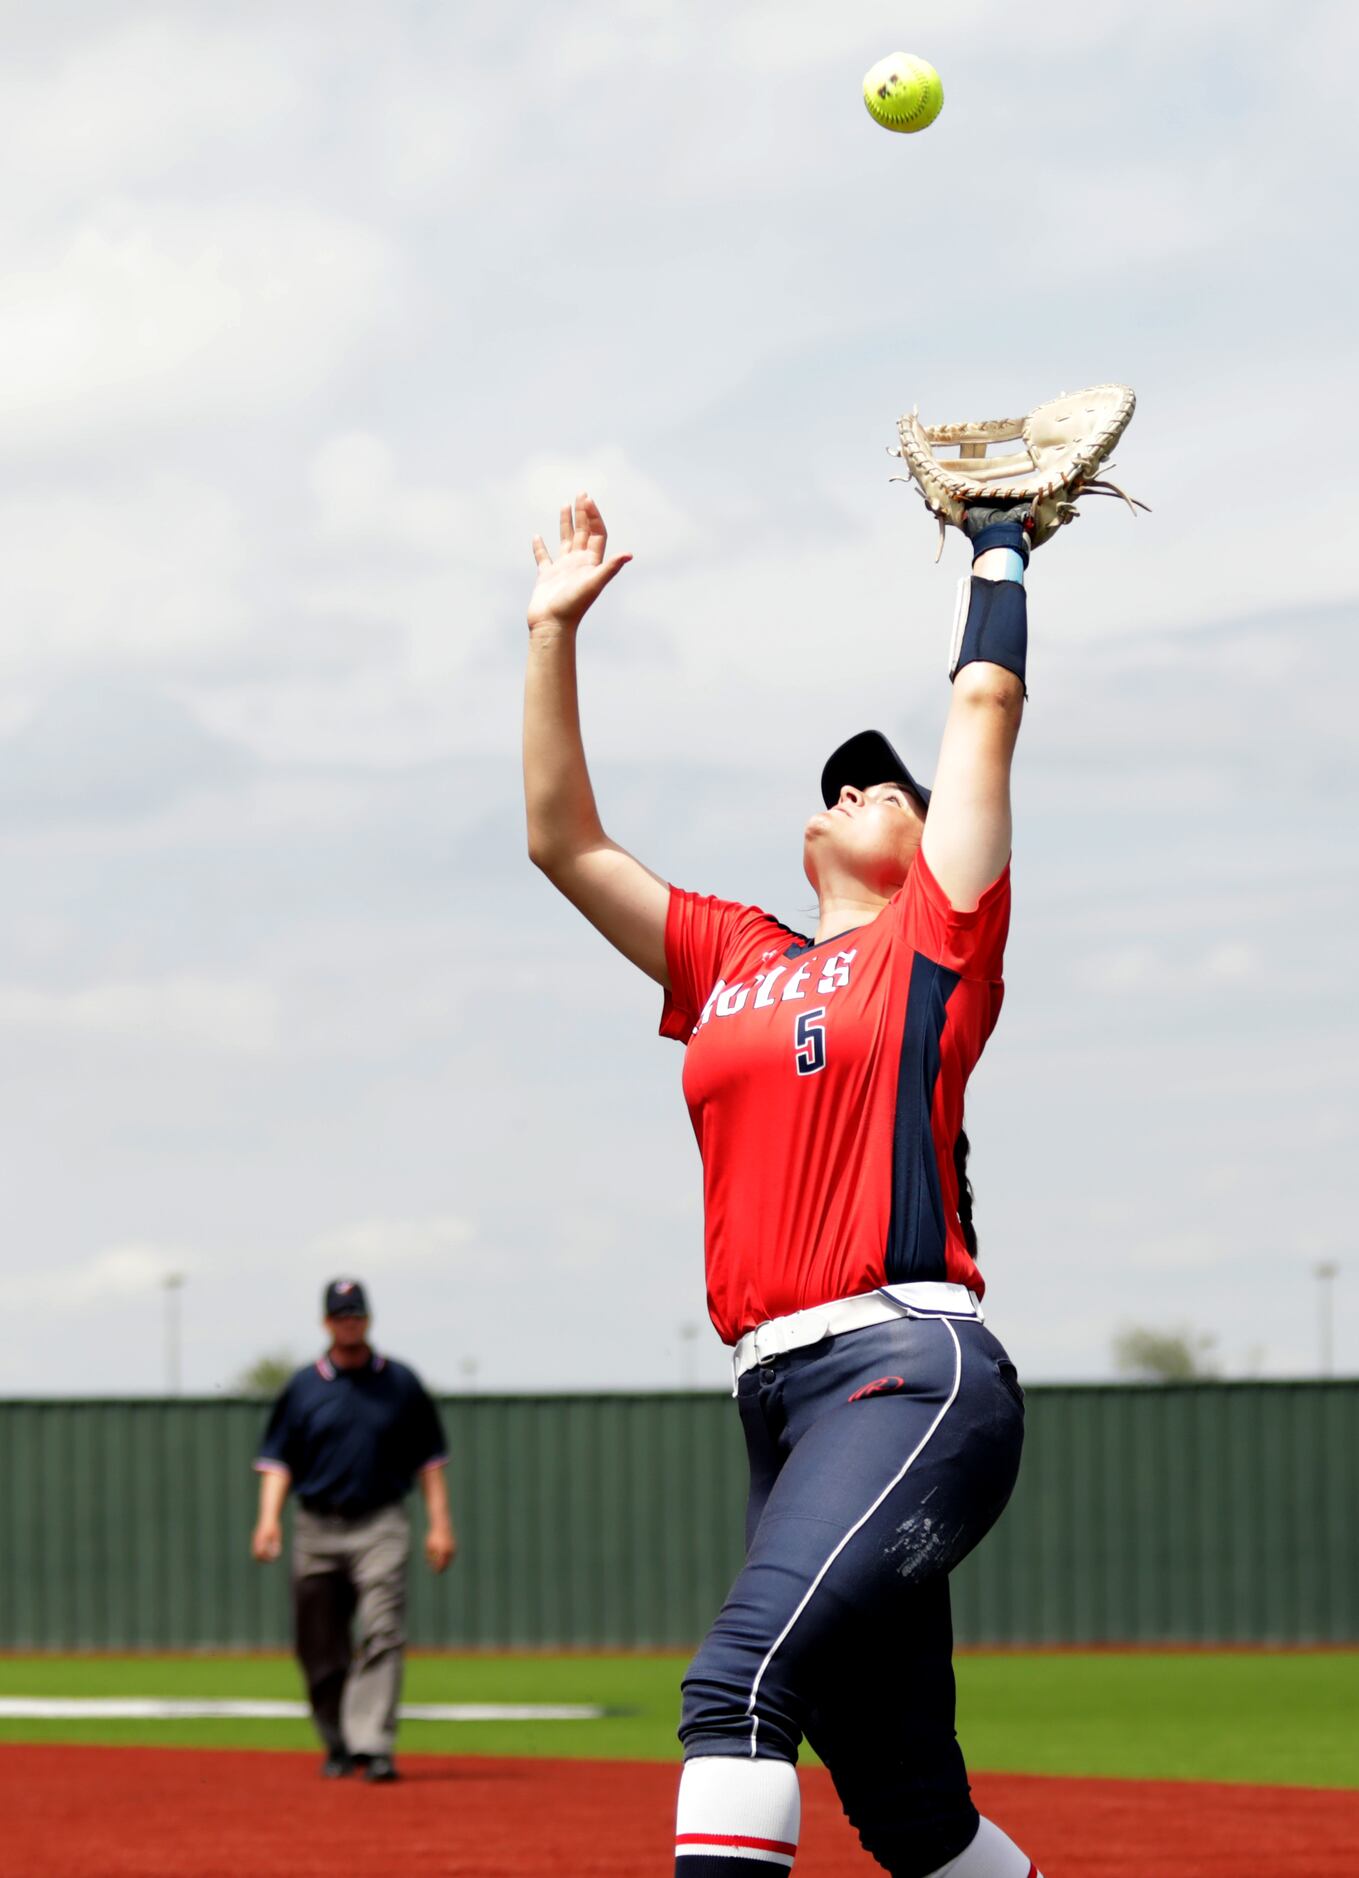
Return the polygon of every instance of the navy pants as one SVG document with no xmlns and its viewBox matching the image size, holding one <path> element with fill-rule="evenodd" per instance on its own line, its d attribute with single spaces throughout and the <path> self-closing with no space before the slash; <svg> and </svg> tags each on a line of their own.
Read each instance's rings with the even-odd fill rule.
<svg viewBox="0 0 1359 1878">
<path fill-rule="evenodd" d="M 794 1761 L 804 1736 L 824 1761 L 864 1846 L 894 1878 L 918 1878 L 958 1855 L 974 1837 L 978 1824 L 956 1735 L 948 1574 L 992 1527 L 1013 1491 L 1022 1446 L 1023 1398 L 1013 1366 L 996 1337 L 974 1320 L 904 1318 L 821 1341 L 758 1366 L 741 1377 L 738 1397 L 751 1471 L 746 1562 L 684 1680 L 680 1735 L 687 1756 L 765 1756 Z"/>
</svg>

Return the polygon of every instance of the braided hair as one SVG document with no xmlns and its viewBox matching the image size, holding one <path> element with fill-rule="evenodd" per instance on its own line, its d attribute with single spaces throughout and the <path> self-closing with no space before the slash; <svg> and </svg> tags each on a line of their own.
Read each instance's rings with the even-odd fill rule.
<svg viewBox="0 0 1359 1878">
<path fill-rule="evenodd" d="M 970 1145 L 966 1131 L 960 1128 L 954 1144 L 953 1155 L 958 1194 L 957 1216 L 968 1255 L 975 1261 L 977 1257 L 977 1237 L 973 1222 L 973 1190 L 967 1170 Z"/>
</svg>

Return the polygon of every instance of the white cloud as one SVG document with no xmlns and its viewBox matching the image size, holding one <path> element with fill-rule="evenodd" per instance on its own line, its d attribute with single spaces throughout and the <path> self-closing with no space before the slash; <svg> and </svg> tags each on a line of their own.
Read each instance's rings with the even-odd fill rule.
<svg viewBox="0 0 1359 1878">
<path fill-rule="evenodd" d="M 258 1275 L 276 1271 L 284 1252 L 276 1245 L 261 1242 L 208 1248 L 135 1240 L 115 1244 L 56 1269 L 33 1270 L 17 1276 L 18 1294 L 26 1304 L 55 1310 L 112 1307 L 153 1294 L 174 1277 L 193 1278 L 195 1291 L 208 1296 L 245 1272 Z M 456 1260 L 464 1261 L 477 1236 L 472 1223 L 450 1215 L 422 1218 L 376 1218 L 360 1220 L 322 1232 L 301 1247 L 289 1246 L 285 1254 L 294 1280 L 304 1271 L 316 1287 L 336 1273 L 350 1273 L 368 1281 L 410 1273 L 438 1277 Z"/>
<path fill-rule="evenodd" d="M 1202 960 L 1199 969 L 1204 981 L 1235 985 L 1247 983 L 1262 976 L 1262 962 L 1255 947 L 1242 941 L 1227 941 L 1212 947 Z"/>
<path fill-rule="evenodd" d="M 217 656 L 223 645 L 249 624 L 239 586 L 248 558 L 239 510 L 224 491 L 179 477 L 156 475 L 110 487 L 75 487 L 0 497 L 0 533 L 6 548 L 0 559 L 0 608 L 6 623 L 0 642 L 0 669 L 32 682 L 36 674 L 157 661 L 191 668 Z"/>
<path fill-rule="evenodd" d="M 1240 939 L 1224 939 L 1208 945 L 1183 939 L 1172 946 L 1158 947 L 1140 942 L 1096 951 L 1082 961 L 1079 979 L 1092 988 L 1113 995 L 1138 994 L 1158 996 L 1170 993 L 1185 995 L 1198 988 L 1233 988 L 1247 985 L 1262 976 L 1263 964 L 1256 946 Z"/>
<path fill-rule="evenodd" d="M 270 763 L 397 771 L 431 761 L 466 746 L 484 726 L 475 711 L 468 716 L 451 708 L 448 686 L 416 683 L 405 660 L 395 658 L 385 663 L 371 663 L 334 676 L 319 673 L 304 679 L 280 678 L 193 690 L 193 705 L 205 725 Z M 357 603 L 353 589 L 312 597 L 336 616 Z M 441 676 L 454 677 L 468 650 L 455 640 L 448 648 Z M 425 587 L 421 604 L 448 629 L 449 611 L 440 609 L 435 591 Z M 463 589 L 453 618 L 476 614 Z M 409 590 L 397 595 L 386 591 L 388 605 L 413 604 Z"/>
<path fill-rule="evenodd" d="M 184 21 L 163 17 L 125 18 L 109 32 L 70 34 L 53 60 L 25 61 L 13 35 L 0 85 L 0 163 L 11 180 L 10 204 L 18 197 L 30 206 L 114 189 L 171 172 L 207 151 L 260 140 L 303 109 L 306 99 L 289 64 L 259 31 L 224 28 L 219 20 Z"/>
<path fill-rule="evenodd" d="M 425 1218 L 372 1218 L 329 1229 L 315 1238 L 308 1249 L 312 1262 L 375 1273 L 463 1260 L 477 1234 L 472 1223 L 458 1216 L 444 1215 Z"/>
<path fill-rule="evenodd" d="M 930 57 L 942 65 L 946 91 L 949 83 L 947 50 L 959 57 L 1012 59 L 1034 47 L 1034 18 L 996 6 L 961 9 L 949 0 L 917 0 L 906 18 L 898 6 L 877 5 L 847 9 L 828 8 L 814 0 L 756 0 L 737 9 L 709 0 L 710 24 L 722 41 L 725 56 L 756 72 L 847 66 L 855 78 L 879 57 L 899 49 Z M 1046 0 L 1042 21 L 1043 58 L 1061 70 L 1103 45 L 1116 44 L 1122 57 L 1134 55 L 1169 36 L 1183 50 L 1201 39 L 1217 42 L 1224 22 L 1239 22 L 1240 8 L 1229 0 L 1202 0 L 1192 10 L 1164 9 L 1164 16 L 1134 0 L 1106 0 L 1097 8 L 1072 0 Z M 693 8 L 677 4 L 673 14 L 691 20 Z"/>
<path fill-rule="evenodd" d="M 190 1251 L 147 1243 L 127 1243 L 109 1247 L 73 1265 L 57 1270 L 30 1270 L 6 1279 L 6 1289 L 27 1304 L 85 1310 L 99 1306 L 114 1306 L 125 1301 L 143 1297 L 165 1286 L 167 1279 L 186 1276 L 202 1263 L 198 1255 Z"/>
<path fill-rule="evenodd" d="M 129 427 L 181 428 L 209 416 L 258 417 L 307 396 L 326 380 L 387 305 L 396 263 L 380 236 L 341 215 L 278 200 L 247 203 L 118 204 L 72 233 L 54 231 L 0 276 L 0 452 L 49 454 L 114 433 L 125 447 Z"/>
<path fill-rule="evenodd" d="M 615 542 L 657 560 L 683 552 L 698 536 L 694 520 L 662 481 L 639 465 L 617 444 L 596 445 L 573 458 L 534 456 L 508 478 L 426 486 L 402 476 L 394 449 L 379 435 L 357 430 L 331 437 L 316 451 L 309 469 L 309 483 L 316 507 L 316 524 L 323 541 L 359 546 L 379 545 L 413 555 L 500 569 L 516 550 L 528 585 L 533 577 L 527 542 L 534 531 L 542 534 L 553 552 L 558 545 L 558 510 L 584 488 L 600 505 Z"/>
<path fill-rule="evenodd" d="M 615 545 L 638 553 L 667 584 L 666 570 L 698 542 L 698 523 L 660 479 L 640 468 L 618 445 L 599 445 L 573 460 L 534 455 L 508 476 L 484 482 L 430 485 L 403 474 L 393 446 L 374 432 L 350 431 L 326 439 L 307 466 L 317 548 L 317 566 L 294 604 L 312 620 L 358 622 L 382 636 L 359 659 L 336 669 L 215 684 L 193 694 L 202 721 L 269 761 L 404 768 L 447 755 L 509 750 L 517 737 L 519 675 L 509 678 L 495 646 L 521 645 L 523 609 L 534 577 L 529 538 L 538 530 L 556 547 L 558 509 L 584 486 L 602 506 Z M 705 619 L 683 620 L 693 667 L 699 668 L 714 627 Z M 683 575 L 677 588 L 655 584 L 641 604 L 684 608 Z M 654 633 L 645 628 L 634 637 L 638 658 L 654 653 Z M 592 634 L 617 611 L 613 605 L 592 620 Z M 491 670 L 468 677 L 478 661 Z M 506 569 L 520 570 L 511 590 Z M 507 591 L 516 594 L 507 618 Z"/>
<path fill-rule="evenodd" d="M 1164 963 L 1150 947 L 1134 945 L 1113 948 L 1086 961 L 1084 971 L 1085 980 L 1095 988 L 1106 992 L 1117 993 L 1146 990 L 1153 991 L 1163 984 L 1166 969 Z"/>
<path fill-rule="evenodd" d="M 574 458 L 536 456 L 526 461 L 512 477 L 495 485 L 490 495 L 497 539 L 521 545 L 527 586 L 533 577 L 524 532 L 542 534 L 550 552 L 558 546 L 558 510 L 583 490 L 596 499 L 610 531 L 612 550 L 627 549 L 659 564 L 692 548 L 700 538 L 697 519 L 675 492 L 670 481 L 642 467 L 622 445 L 597 444 Z"/>
<path fill-rule="evenodd" d="M 52 991 L 11 984 L 0 986 L 0 1032 L 24 1032 L 105 1040 L 123 1047 L 169 1046 L 236 1056 L 269 1055 L 278 1045 L 279 1017 L 275 995 L 269 987 L 245 980 L 211 979 L 184 974 L 152 982 L 109 982 L 71 991 Z"/>
<path fill-rule="evenodd" d="M 313 456 L 308 477 L 316 508 L 318 530 L 323 538 L 357 545 L 378 543 L 424 556 L 449 557 L 477 530 L 468 528 L 467 508 L 456 490 L 399 486 L 393 450 L 382 438 L 367 432 L 349 432 L 329 439 Z"/>
<path fill-rule="evenodd" d="M 1232 1234 L 1179 1228 L 1160 1231 L 1153 1237 L 1136 1236 L 1125 1255 L 1131 1267 L 1140 1274 L 1168 1273 L 1183 1276 L 1228 1265 L 1240 1254 L 1240 1246 Z M 1148 1308 L 1154 1308 L 1154 1300 L 1148 1299 Z"/>
</svg>

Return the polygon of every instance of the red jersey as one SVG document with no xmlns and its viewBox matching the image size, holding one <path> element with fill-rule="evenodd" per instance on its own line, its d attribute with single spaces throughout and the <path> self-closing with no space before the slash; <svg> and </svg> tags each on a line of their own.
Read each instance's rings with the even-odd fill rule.
<svg viewBox="0 0 1359 1878">
<path fill-rule="evenodd" d="M 1009 865 L 971 912 L 956 911 L 919 854 L 904 885 L 873 922 L 815 945 L 756 908 L 671 889 L 665 935 L 669 982 L 660 1033 L 686 1043 L 683 1085 L 703 1163 L 707 1286 L 711 1319 L 728 1345 L 761 1321 L 890 1283 L 947 1279 L 982 1293 L 985 1283 L 966 1250 L 958 1221 L 953 1146 L 962 1123 L 964 1087 L 995 1024 L 1002 1000 L 1002 960 L 1010 909 Z"/>
</svg>

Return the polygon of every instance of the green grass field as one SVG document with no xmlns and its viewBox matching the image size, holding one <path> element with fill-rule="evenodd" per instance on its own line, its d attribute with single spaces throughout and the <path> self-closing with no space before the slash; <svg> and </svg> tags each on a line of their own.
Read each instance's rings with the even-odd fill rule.
<svg viewBox="0 0 1359 1878">
<path fill-rule="evenodd" d="M 1018 1653 L 962 1655 L 958 1661 L 960 1735 L 974 1770 L 1196 1779 L 1359 1788 L 1355 1717 L 1359 1714 L 1359 1652 L 1281 1653 Z M 654 1759 L 672 1759 L 681 1656 L 412 1656 L 405 1694 L 413 1702 L 592 1703 L 618 1712 L 590 1722 L 405 1723 L 401 1747 L 412 1752 Z M 60 1697 L 297 1698 L 301 1689 L 290 1657 L 14 1657 L 0 1660 L 0 1696 Z M 0 1719 L 0 1740 L 52 1741 L 311 1749 L 315 1746 L 308 1723 L 264 1720 L 42 1721 Z"/>
</svg>

